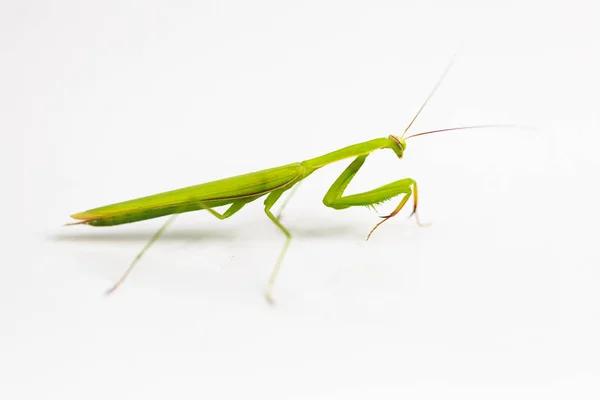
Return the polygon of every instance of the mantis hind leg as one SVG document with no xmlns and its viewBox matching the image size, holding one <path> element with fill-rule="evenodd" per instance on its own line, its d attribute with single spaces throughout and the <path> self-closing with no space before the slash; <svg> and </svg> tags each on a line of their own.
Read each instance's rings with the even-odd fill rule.
<svg viewBox="0 0 600 400">
<path fill-rule="evenodd" d="M 408 201 L 411 195 L 413 196 L 414 205 L 411 215 L 415 215 L 418 224 L 422 226 L 417 214 L 418 196 L 417 184 L 413 179 L 407 178 L 399 180 L 369 191 L 351 195 L 343 196 L 344 192 L 347 187 L 364 163 L 368 155 L 363 155 L 357 157 L 342 173 L 330 188 L 323 199 L 323 203 L 328 207 L 336 209 L 343 209 L 355 206 L 363 206 L 372 207 L 397 196 L 403 195 L 401 201 L 391 214 L 382 217 L 383 220 L 376 224 L 367 237 L 367 241 L 374 231 L 383 223 L 398 214 Z"/>
<path fill-rule="evenodd" d="M 144 247 L 137 255 L 116 283 L 111 288 L 106 291 L 107 295 L 112 293 L 119 288 L 133 270 L 137 263 L 143 255 L 162 235 L 179 214 L 172 214 L 161 227 L 152 237 Z M 240 210 L 248 201 L 248 199 L 240 199 L 234 201 L 228 209 L 222 215 L 208 207 L 202 207 L 208 211 L 213 215 L 221 220 L 228 218 Z"/>
</svg>

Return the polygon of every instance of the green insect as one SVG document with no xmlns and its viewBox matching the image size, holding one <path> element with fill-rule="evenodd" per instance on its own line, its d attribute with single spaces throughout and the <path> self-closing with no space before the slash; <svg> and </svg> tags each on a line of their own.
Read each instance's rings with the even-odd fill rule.
<svg viewBox="0 0 600 400">
<path fill-rule="evenodd" d="M 264 211 L 267 216 L 285 235 L 286 240 L 268 280 L 266 298 L 273 303 L 273 289 L 280 267 L 290 243 L 292 237 L 289 231 L 270 210 L 284 193 L 324 166 L 349 158 L 355 158 L 333 184 L 323 198 L 324 205 L 339 210 L 357 206 L 373 206 L 398 196 L 403 196 L 395 209 L 372 228 L 367 237 L 367 241 L 377 227 L 399 213 L 412 195 L 413 203 L 412 214 L 421 226 L 417 213 L 418 193 L 416 181 L 410 178 L 401 179 L 372 190 L 350 195 L 344 195 L 346 188 L 372 152 L 382 149 L 391 149 L 399 159 L 403 157 L 407 139 L 439 132 L 488 127 L 498 127 L 502 125 L 484 125 L 460 127 L 423 132 L 407 136 L 406 134 L 439 86 L 449 69 L 449 65 L 438 82 L 401 136 L 392 135 L 355 144 L 308 160 L 192 186 L 97 208 L 71 215 L 71 217 L 79 221 L 68 225 L 82 224 L 96 226 L 109 226 L 130 223 L 171 215 L 140 252 L 118 281 L 107 291 L 110 293 L 117 289 L 132 271 L 136 263 L 148 249 L 163 233 L 178 214 L 199 210 L 205 210 L 221 220 L 231 217 L 247 204 L 265 196 Z M 216 212 L 214 208 L 227 205 L 230 207 L 223 213 Z"/>
</svg>

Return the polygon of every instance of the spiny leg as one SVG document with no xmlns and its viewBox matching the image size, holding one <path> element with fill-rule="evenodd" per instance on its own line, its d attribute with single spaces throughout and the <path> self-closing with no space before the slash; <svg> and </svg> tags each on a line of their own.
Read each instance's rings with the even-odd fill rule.
<svg viewBox="0 0 600 400">
<path fill-rule="evenodd" d="M 404 195 L 402 199 L 398 205 L 392 213 L 386 216 L 382 216 L 383 219 L 374 226 L 371 230 L 367 236 L 366 240 L 370 240 L 369 239 L 372 234 L 378 227 L 389 219 L 397 215 L 407 202 L 410 196 L 410 193 Z"/>
<path fill-rule="evenodd" d="M 431 223 L 422 223 L 420 220 L 419 215 L 417 210 L 418 204 L 418 189 L 416 181 L 413 180 L 412 190 L 413 192 L 413 210 L 410 215 L 412 218 L 413 214 L 417 223 L 420 227 L 426 227 L 431 225 Z"/>
<path fill-rule="evenodd" d="M 167 220 L 137 255 L 126 270 L 115 284 L 111 288 L 106 291 L 107 296 L 119 288 L 129 275 L 143 255 L 151 246 L 155 242 L 159 239 L 168 227 L 175 219 L 180 214 L 172 214 Z M 229 217 L 241 209 L 248 201 L 243 199 L 234 201 L 225 213 L 221 214 L 207 207 L 202 207 L 221 220 Z"/>
<path fill-rule="evenodd" d="M 363 155 L 357 157 L 342 173 L 327 192 L 322 202 L 327 206 L 336 209 L 343 209 L 354 206 L 373 206 L 380 203 L 402 194 L 404 195 L 397 207 L 390 215 L 381 218 L 385 218 L 377 224 L 370 232 L 367 237 L 367 241 L 373 232 L 378 227 L 384 222 L 398 214 L 414 192 L 414 203 L 413 212 L 411 215 L 415 214 L 417 218 L 417 223 L 421 224 L 416 214 L 418 201 L 418 195 L 416 183 L 413 179 L 407 178 L 396 181 L 373 190 L 352 195 L 342 196 L 345 190 L 358 171 L 364 163 L 368 155 Z"/>
<path fill-rule="evenodd" d="M 421 227 L 425 227 L 431 225 L 430 223 L 421 223 L 417 210 L 418 202 L 418 190 L 416 182 L 411 179 L 412 183 L 413 205 L 413 209 L 409 217 L 412 217 L 414 214 L 417 224 Z M 410 197 L 410 192 L 403 197 L 403 198 L 399 204 L 392 213 L 386 216 L 380 216 L 384 219 L 376 224 L 372 229 L 368 235 L 367 240 L 369 239 L 374 230 L 386 221 L 391 218 L 398 214 L 404 206 Z"/>
<path fill-rule="evenodd" d="M 268 280 L 266 292 L 265 294 L 267 299 L 271 304 L 275 303 L 273 292 L 274 285 L 281 265 L 291 241 L 291 234 L 272 213 L 270 210 L 271 208 L 283 193 L 286 189 L 275 191 L 270 193 L 265 200 L 265 212 L 271 221 L 286 235 L 286 241 L 279 255 L 276 263 Z"/>
</svg>

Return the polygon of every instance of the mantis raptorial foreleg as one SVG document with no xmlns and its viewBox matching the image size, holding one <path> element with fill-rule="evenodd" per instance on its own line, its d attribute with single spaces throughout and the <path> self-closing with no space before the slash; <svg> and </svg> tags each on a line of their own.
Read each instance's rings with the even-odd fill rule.
<svg viewBox="0 0 600 400">
<path fill-rule="evenodd" d="M 150 248 L 152 244 L 158 240 L 166 230 L 170 224 L 174 221 L 178 214 L 175 213 L 169 217 L 165 223 L 161 227 L 152 237 L 144 247 L 137 255 L 126 270 L 115 284 L 111 288 L 107 290 L 106 294 L 110 294 L 120 287 L 121 285 L 132 271 L 145 252 Z M 222 214 L 207 207 L 202 207 L 216 217 L 221 220 L 228 218 L 237 212 L 247 203 L 247 199 L 241 199 L 233 202 L 229 208 Z"/>
<path fill-rule="evenodd" d="M 266 214 L 271 220 L 286 236 L 286 241 L 279 255 L 276 263 L 268 280 L 266 292 L 266 297 L 269 302 L 273 304 L 274 303 L 273 288 L 282 262 L 291 241 L 291 234 L 272 213 L 270 210 L 286 189 L 282 189 L 270 193 L 264 201 Z"/>
<path fill-rule="evenodd" d="M 391 214 L 382 217 L 384 219 L 374 226 L 368 235 L 367 240 L 378 226 L 399 213 L 409 199 L 413 194 L 414 205 L 412 214 L 416 215 L 418 224 L 422 226 L 416 214 L 418 201 L 418 195 L 417 184 L 413 179 L 407 178 L 399 180 L 369 191 L 351 195 L 343 196 L 344 191 L 367 159 L 368 153 L 357 157 L 342 173 L 330 188 L 323 199 L 323 203 L 327 206 L 336 209 L 343 209 L 354 206 L 373 206 L 402 194 L 404 195 L 399 204 Z"/>
</svg>

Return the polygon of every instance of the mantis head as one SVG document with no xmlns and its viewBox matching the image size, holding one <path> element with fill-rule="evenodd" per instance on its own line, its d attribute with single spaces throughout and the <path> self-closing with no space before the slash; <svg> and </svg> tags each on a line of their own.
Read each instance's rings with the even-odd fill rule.
<svg viewBox="0 0 600 400">
<path fill-rule="evenodd" d="M 403 157 L 403 153 L 406 148 L 406 141 L 401 137 L 391 135 L 387 138 L 389 139 L 394 143 L 392 144 L 391 149 L 395 152 L 399 159 Z"/>
</svg>

